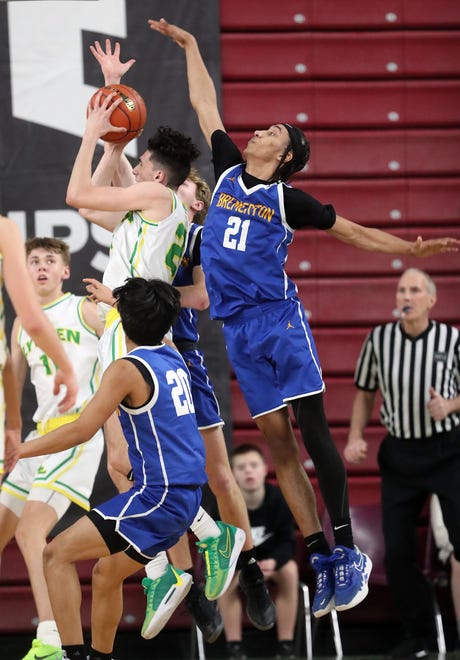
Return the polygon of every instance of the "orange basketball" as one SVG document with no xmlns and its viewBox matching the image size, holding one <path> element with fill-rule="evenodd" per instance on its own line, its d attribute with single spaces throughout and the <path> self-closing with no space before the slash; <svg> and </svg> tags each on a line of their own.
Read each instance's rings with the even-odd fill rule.
<svg viewBox="0 0 460 660">
<path fill-rule="evenodd" d="M 112 93 L 117 92 L 110 103 L 121 97 L 122 101 L 114 110 L 110 117 L 110 121 L 113 126 L 127 128 L 127 133 L 110 132 L 100 137 L 102 140 L 114 143 L 126 143 L 138 136 L 144 126 L 146 119 L 146 109 L 144 101 L 140 94 L 132 88 L 122 84 L 115 84 L 105 86 L 97 90 L 92 96 L 90 102 L 92 108 L 94 100 L 98 93 L 102 91 L 101 102 Z"/>
</svg>

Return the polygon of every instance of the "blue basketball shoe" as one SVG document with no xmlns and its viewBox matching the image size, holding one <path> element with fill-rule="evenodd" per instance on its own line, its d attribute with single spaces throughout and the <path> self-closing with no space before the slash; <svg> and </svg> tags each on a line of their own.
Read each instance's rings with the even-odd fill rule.
<svg viewBox="0 0 460 660">
<path fill-rule="evenodd" d="M 325 555 L 317 553 L 313 553 L 310 558 L 310 563 L 316 574 L 316 589 L 313 601 L 312 610 L 314 616 L 318 618 L 323 616 L 330 612 L 335 607 L 334 594 L 334 573 L 332 559 L 331 555 Z"/>
<path fill-rule="evenodd" d="M 334 574 L 335 586 L 335 592 L 334 597 L 336 610 L 340 611 L 349 609 L 360 603 L 368 595 L 368 583 L 369 577 L 372 567 L 372 562 L 370 557 L 360 551 L 356 545 L 354 549 L 338 545 L 333 548 L 332 555 L 332 562 Z"/>
</svg>

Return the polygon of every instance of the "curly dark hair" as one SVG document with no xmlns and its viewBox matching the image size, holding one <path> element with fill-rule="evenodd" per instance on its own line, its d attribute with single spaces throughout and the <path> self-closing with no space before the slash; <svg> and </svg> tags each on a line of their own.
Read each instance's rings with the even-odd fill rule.
<svg viewBox="0 0 460 660">
<path fill-rule="evenodd" d="M 197 159 L 200 154 L 198 147 L 192 142 L 191 138 L 186 136 L 182 133 L 167 126 L 160 126 L 155 133 L 148 141 L 147 147 L 151 154 L 151 159 L 154 164 L 165 171 L 167 178 L 167 184 L 169 187 L 176 188 L 182 184 L 188 176 L 190 172 L 192 162 Z"/>
<path fill-rule="evenodd" d="M 140 346 L 160 344 L 164 336 L 169 330 L 177 318 L 181 310 L 180 295 L 176 289 L 164 281 L 156 279 L 147 280 L 143 278 L 128 278 L 123 285 L 113 290 L 113 295 L 117 302 L 118 311 L 120 315 L 123 328 L 127 336 L 136 344 Z"/>
</svg>

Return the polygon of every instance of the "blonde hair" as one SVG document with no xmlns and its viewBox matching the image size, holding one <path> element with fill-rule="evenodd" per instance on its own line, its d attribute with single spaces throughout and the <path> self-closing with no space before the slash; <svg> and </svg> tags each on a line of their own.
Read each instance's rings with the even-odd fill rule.
<svg viewBox="0 0 460 660">
<path fill-rule="evenodd" d="M 203 225 L 209 208 L 211 199 L 211 191 L 209 186 L 205 180 L 201 177 L 196 169 L 192 167 L 188 176 L 188 177 L 196 186 L 196 200 L 203 202 L 203 209 L 196 212 L 193 218 L 193 222 Z"/>
</svg>

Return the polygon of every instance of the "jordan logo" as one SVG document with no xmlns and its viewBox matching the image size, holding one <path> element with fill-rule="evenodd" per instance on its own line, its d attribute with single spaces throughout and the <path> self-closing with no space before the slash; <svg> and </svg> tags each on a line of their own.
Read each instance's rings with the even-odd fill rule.
<svg viewBox="0 0 460 660">
<path fill-rule="evenodd" d="M 286 329 L 294 328 L 294 326 L 290 323 L 292 322 L 288 321 Z"/>
</svg>

